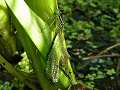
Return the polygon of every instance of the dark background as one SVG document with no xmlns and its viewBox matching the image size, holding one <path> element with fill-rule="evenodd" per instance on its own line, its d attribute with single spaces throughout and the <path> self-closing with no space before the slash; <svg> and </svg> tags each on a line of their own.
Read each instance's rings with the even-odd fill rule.
<svg viewBox="0 0 120 90">
<path fill-rule="evenodd" d="M 110 90 L 114 90 L 111 88 L 118 87 L 120 86 L 114 86 L 113 83 L 119 84 L 117 83 L 119 82 L 114 82 L 115 79 L 119 77 L 119 64 L 120 56 L 119 58 L 120 50 L 120 1 L 118 0 L 59 0 L 59 5 L 62 16 L 64 23 L 64 29 L 65 35 L 68 51 L 71 57 L 71 61 L 74 68 L 74 71 L 78 80 L 82 80 L 85 84 L 93 88 L 93 89 L 98 88 L 102 90 L 104 90 L 107 86 L 112 89 L 107 89 Z M 114 81 L 109 81 L 109 80 L 113 80 Z M 113 89 L 116 90 L 120 90 L 118 89 Z"/>
</svg>

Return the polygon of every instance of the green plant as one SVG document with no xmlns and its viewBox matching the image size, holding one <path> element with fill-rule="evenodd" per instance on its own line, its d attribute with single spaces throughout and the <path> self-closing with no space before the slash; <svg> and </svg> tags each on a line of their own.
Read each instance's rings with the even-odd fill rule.
<svg viewBox="0 0 120 90">
<path fill-rule="evenodd" d="M 37 78 L 39 83 L 43 90 L 49 90 L 66 89 L 70 87 L 70 85 L 78 84 L 76 82 L 76 80 L 70 64 L 69 57 L 69 56 L 67 52 L 65 42 L 64 35 L 62 30 L 63 28 L 62 23 L 60 19 L 59 12 L 56 0 L 43 0 L 45 1 L 39 0 L 33 1 L 27 0 L 26 2 L 23 0 L 2 0 L 2 4 L 5 5 L 6 11 L 9 12 L 4 15 L 8 18 L 12 18 L 7 22 L 12 22 L 10 25 L 14 25 L 12 26 L 17 29 L 16 30 L 15 36 L 21 41 L 19 42 L 24 48 L 25 52 L 26 52 L 31 65 Z M 36 90 L 40 89 L 35 87 L 35 82 L 28 77 L 29 73 L 22 72 L 18 70 L 15 69 L 12 64 L 10 64 L 7 60 L 7 58 L 4 58 L 5 56 L 0 55 L 0 63 L 9 73 L 25 83 L 31 88 L 35 90 Z M 7 27 L 9 24 L 4 23 Z M 11 44 L 14 45 L 11 41 Z M 17 51 L 16 49 L 15 52 Z"/>
<path fill-rule="evenodd" d="M 90 84 L 89 87 L 92 84 L 94 88 L 97 88 L 96 83 L 100 83 L 99 82 L 100 79 L 101 81 L 107 78 L 116 77 L 117 75 L 112 73 L 112 75 L 108 75 L 107 72 L 108 71 L 112 72 L 111 69 L 114 69 L 116 72 L 116 67 L 120 67 L 115 64 L 117 64 L 119 60 L 119 56 L 112 56 L 113 52 L 114 53 L 119 55 L 120 50 L 119 47 L 120 39 L 119 35 L 120 35 L 119 31 L 120 24 L 117 23 L 120 21 L 119 15 L 120 15 L 119 9 L 120 11 L 120 1 L 118 0 L 59 0 L 60 9 L 62 12 L 65 24 L 64 26 L 65 36 L 67 43 L 68 52 L 70 53 L 72 61 L 72 65 L 74 66 L 74 70 L 76 75 L 76 77 L 80 82 L 80 80 L 84 82 L 85 83 Z M 107 86 L 103 86 L 105 87 L 100 90 L 102 90 Z M 107 55 L 109 56 L 105 57 L 103 57 Z M 91 70 L 91 68 L 93 69 L 95 70 Z M 99 86 L 102 87 L 102 85 Z M 94 80 L 89 80 L 92 79 Z"/>
</svg>

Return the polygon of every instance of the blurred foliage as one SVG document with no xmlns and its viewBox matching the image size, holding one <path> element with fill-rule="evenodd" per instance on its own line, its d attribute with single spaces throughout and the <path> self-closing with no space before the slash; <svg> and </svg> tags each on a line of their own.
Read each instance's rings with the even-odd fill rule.
<svg viewBox="0 0 120 90">
<path fill-rule="evenodd" d="M 59 0 L 59 5 L 61 12 L 62 17 L 64 22 L 65 22 L 64 25 L 65 36 L 69 54 L 71 55 L 71 61 L 73 65 L 75 73 L 76 73 L 76 77 L 78 80 L 82 80 L 85 83 L 91 87 L 96 87 L 95 85 L 95 81 L 97 80 L 101 80 L 107 78 L 115 79 L 113 78 L 117 75 L 116 66 L 117 68 L 118 57 L 113 57 L 97 58 L 85 61 L 84 60 L 85 57 L 94 56 L 98 55 L 101 52 L 107 48 L 117 43 L 120 43 L 120 1 L 118 0 Z M 112 49 L 105 53 L 104 54 L 110 55 L 115 54 L 119 54 L 120 52 L 120 46 L 119 46 Z"/>
<path fill-rule="evenodd" d="M 68 51 L 71 57 L 71 61 L 73 66 L 74 72 L 76 73 L 76 77 L 77 79 L 82 81 L 83 82 L 87 85 L 95 89 L 98 88 L 96 84 L 96 81 L 102 80 L 108 78 L 113 79 L 119 74 L 117 70 L 118 67 L 119 69 L 117 62 L 118 64 L 119 57 L 111 57 L 95 58 L 88 60 L 84 60 L 84 58 L 91 56 L 95 56 L 97 55 L 104 50 L 109 47 L 116 44 L 116 43 L 120 43 L 120 1 L 118 0 L 59 0 L 59 6 L 64 23 L 64 29 L 65 35 Z M 17 89 L 23 90 L 24 84 L 18 80 L 16 79 L 10 82 L 6 81 L 7 82 L 0 81 L 0 90 L 19 90 Z M 32 72 L 32 67 L 29 62 L 25 53 L 24 52 L 21 56 L 23 57 L 16 67 L 18 69 L 24 72 L 28 73 Z M 115 54 L 119 54 L 120 52 L 120 46 L 119 46 L 112 49 L 105 53 L 104 54 L 110 55 Z"/>
<path fill-rule="evenodd" d="M 16 68 L 21 71 L 28 73 L 34 72 L 33 71 L 33 70 L 29 60 L 25 52 L 20 56 L 24 57 L 22 59 L 18 64 L 17 66 L 16 64 Z"/>
<path fill-rule="evenodd" d="M 14 80 L 10 82 L 8 81 L 4 82 L 0 81 L 0 90 L 26 90 L 24 86 L 24 83 L 18 80 L 19 79 L 14 79 Z"/>
</svg>

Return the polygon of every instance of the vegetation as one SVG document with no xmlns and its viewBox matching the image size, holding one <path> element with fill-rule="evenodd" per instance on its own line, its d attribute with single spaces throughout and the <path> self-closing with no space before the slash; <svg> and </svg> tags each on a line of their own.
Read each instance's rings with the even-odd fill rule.
<svg viewBox="0 0 120 90">
<path fill-rule="evenodd" d="M 76 89 L 85 90 L 120 90 L 119 80 L 120 64 L 119 60 L 120 56 L 120 9 L 120 0 L 57 0 L 39 0 L 0 0 L 0 66 L 0 90 L 42 90 L 78 90 Z M 63 30 L 65 33 L 65 40 L 64 35 Z"/>
<path fill-rule="evenodd" d="M 73 64 L 74 69 L 76 76 L 77 79 L 82 81 L 86 84 L 95 89 L 95 88 L 99 88 L 101 90 L 112 90 L 113 81 L 109 82 L 108 80 L 109 84 L 104 85 L 106 79 L 110 79 L 110 80 L 115 78 L 118 77 L 119 73 L 119 60 L 120 54 L 119 56 L 120 50 L 120 1 L 118 0 L 59 0 L 61 11 L 63 13 L 64 23 L 65 21 L 64 28 L 65 36 L 67 44 L 69 54 L 70 54 L 72 60 L 71 61 Z M 104 89 L 108 87 L 111 87 L 111 88 L 109 89 Z M 119 90 L 117 89 L 113 89 L 114 90 Z"/>
<path fill-rule="evenodd" d="M 9 60 L 5 60 L 7 56 L 0 56 L 1 61 L 0 62 L 0 63 L 10 74 L 26 84 L 32 89 L 37 90 L 40 88 L 36 87 L 37 83 L 40 84 L 40 87 L 45 90 L 51 90 L 64 89 L 68 88 L 71 84 L 76 84 L 76 81 L 69 60 L 68 54 L 66 50 L 65 42 L 62 30 L 62 26 L 61 24 L 60 17 L 56 14 L 58 11 L 57 2 L 56 0 L 48 1 L 49 0 L 44 1 L 40 0 L 32 1 L 27 0 L 26 2 L 23 0 L 15 0 L 17 1 L 11 0 L 2 0 L 1 3 L 1 10 L 2 8 L 4 14 L 8 19 L 9 20 L 5 19 L 5 23 L 4 21 L 3 24 L 6 25 L 14 26 L 5 31 L 7 32 L 5 33 L 12 33 L 20 42 L 17 43 L 22 46 L 17 48 L 20 49 L 18 50 L 24 49 L 23 53 L 25 51 L 28 57 L 30 66 L 32 67 L 33 71 L 28 73 L 26 72 L 21 72 L 19 68 L 17 71 L 11 63 L 9 63 Z M 16 54 L 15 53 L 19 54 L 20 53 L 16 48 L 17 47 L 15 43 L 11 43 L 13 42 L 11 41 L 17 42 L 13 39 L 7 38 L 6 36 L 1 34 L 1 37 L 5 38 L 3 44 L 10 44 L 6 42 L 10 39 L 11 50 L 10 54 L 12 54 L 13 58 Z M 14 49 L 15 47 L 16 51 L 12 53 L 12 49 Z M 1 27 L 2 32 L 4 32 L 4 26 L 2 29 Z M 4 49 L 8 48 L 3 46 L 0 48 L 6 48 Z M 3 55 L 8 52 L 2 53 Z M 44 2 L 46 2 L 47 3 L 43 5 Z M 4 7 L 6 9 L 6 13 L 4 9 Z M 29 76 L 31 75 L 32 77 Z"/>
</svg>

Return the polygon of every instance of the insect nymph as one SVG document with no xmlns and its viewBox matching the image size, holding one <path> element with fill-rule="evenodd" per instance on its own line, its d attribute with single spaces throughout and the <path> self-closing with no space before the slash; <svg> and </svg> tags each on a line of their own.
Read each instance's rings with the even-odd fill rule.
<svg viewBox="0 0 120 90">
<path fill-rule="evenodd" d="M 50 26 L 52 27 L 52 25 L 56 24 L 56 28 L 55 35 L 53 39 L 52 45 L 50 51 L 49 55 L 48 53 L 48 58 L 46 67 L 46 71 L 49 76 L 52 80 L 54 82 L 58 82 L 59 78 L 60 67 L 59 69 L 60 65 L 61 57 L 63 57 L 62 47 L 62 43 L 60 38 L 61 38 L 63 26 L 63 22 L 60 16 L 55 14 L 55 15 L 56 16 L 52 17 L 53 21 Z"/>
</svg>

